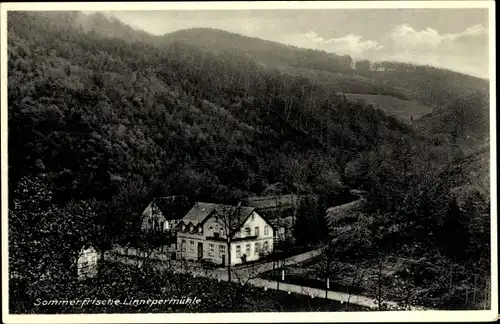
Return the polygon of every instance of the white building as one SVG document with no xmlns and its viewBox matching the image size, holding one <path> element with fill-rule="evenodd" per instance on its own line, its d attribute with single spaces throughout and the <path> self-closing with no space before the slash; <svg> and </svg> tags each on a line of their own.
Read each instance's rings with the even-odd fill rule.
<svg viewBox="0 0 500 324">
<path fill-rule="evenodd" d="M 189 260 L 207 260 L 217 264 L 227 264 L 228 260 L 228 234 L 231 252 L 230 264 L 236 264 L 256 260 L 273 250 L 273 241 L 275 228 L 252 207 L 232 206 L 198 202 L 187 214 L 176 227 L 177 237 L 177 257 Z"/>
<path fill-rule="evenodd" d="M 77 275 L 79 280 L 84 280 L 88 278 L 93 278 L 97 276 L 98 272 L 98 266 L 99 254 L 97 250 L 91 246 L 82 248 L 80 252 L 77 261 Z"/>
</svg>

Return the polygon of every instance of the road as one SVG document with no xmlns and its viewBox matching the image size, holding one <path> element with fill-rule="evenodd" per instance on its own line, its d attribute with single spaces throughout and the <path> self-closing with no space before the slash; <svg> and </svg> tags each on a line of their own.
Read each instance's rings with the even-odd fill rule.
<svg viewBox="0 0 500 324">
<path fill-rule="evenodd" d="M 232 266 L 233 273 L 239 276 L 244 280 L 248 280 L 250 278 L 267 271 L 273 270 L 273 261 L 261 263 L 263 262 L 252 264 Z M 306 261 L 317 256 L 321 253 L 321 249 L 317 249 L 296 255 L 279 261 L 280 265 L 285 266 L 289 266 Z M 228 271 L 225 269 L 216 269 L 226 272 Z"/>
<path fill-rule="evenodd" d="M 269 280 L 257 276 L 263 272 L 274 269 L 271 261 L 265 263 L 234 267 L 232 270 L 232 281 L 243 284 L 248 284 L 265 289 L 269 289 L 285 291 L 309 296 L 312 298 L 325 298 L 343 303 L 348 302 L 348 303 L 370 308 L 377 308 L 377 301 L 373 298 L 333 291 L 326 293 L 324 289 L 313 288 Z M 154 260 L 151 265 L 159 271 L 171 270 L 175 273 L 188 273 L 194 277 L 206 277 L 221 281 L 228 281 L 227 270 L 222 268 L 214 269 L 203 269 L 197 262 L 191 262 L 175 260 L 163 261 L 165 260 Z M 119 255 L 108 251 L 104 255 L 105 260 L 113 262 L 118 262 L 131 265 L 142 265 L 143 261 L 139 258 L 128 257 L 124 255 Z M 314 257 L 320 253 L 320 249 L 294 256 L 286 259 L 285 264 L 290 265 L 302 262 Z M 383 301 L 391 308 L 398 308 L 397 303 L 390 301 Z"/>
</svg>

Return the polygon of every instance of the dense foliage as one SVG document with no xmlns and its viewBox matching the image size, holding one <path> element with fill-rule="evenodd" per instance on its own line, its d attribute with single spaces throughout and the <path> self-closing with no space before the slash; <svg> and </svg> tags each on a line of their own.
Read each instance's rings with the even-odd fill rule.
<svg viewBox="0 0 500 324">
<path fill-rule="evenodd" d="M 144 43 L 130 43 L 53 26 L 22 13 L 10 13 L 9 21 L 9 186 L 14 189 L 21 176 L 41 172 L 49 174 L 54 186 L 54 199 L 59 202 L 75 199 L 111 200 L 125 186 L 147 187 L 151 194 L 186 194 L 200 199 L 227 200 L 250 194 L 260 194 L 270 183 L 283 182 L 293 191 L 330 191 L 338 186 L 338 180 L 346 163 L 362 152 L 373 149 L 381 142 L 394 142 L 401 134 L 411 132 L 406 126 L 377 110 L 348 102 L 330 89 L 319 86 L 304 78 L 298 79 L 263 69 L 245 57 L 227 53 L 216 56 L 177 42 L 161 51 Z"/>
<path fill-rule="evenodd" d="M 412 64 L 396 62 L 374 62 L 362 61 L 356 62 L 349 56 L 341 56 L 316 50 L 304 49 L 226 32 L 207 28 L 194 28 L 179 31 L 151 40 L 154 44 L 168 44 L 177 41 L 203 48 L 218 53 L 222 49 L 229 49 L 234 52 L 243 53 L 265 65 L 278 66 L 281 70 L 298 75 L 306 73 L 311 78 L 320 82 L 329 84 L 334 83 L 338 91 L 371 94 L 382 94 L 394 96 L 403 99 L 415 99 L 431 105 L 443 105 L 466 93 L 479 90 L 487 91 L 490 83 L 486 80 L 430 66 L 417 66 Z"/>
</svg>

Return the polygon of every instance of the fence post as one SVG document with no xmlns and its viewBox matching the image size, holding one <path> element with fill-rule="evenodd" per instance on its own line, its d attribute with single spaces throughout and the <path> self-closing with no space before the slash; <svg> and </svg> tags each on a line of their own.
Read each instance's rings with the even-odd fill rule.
<svg viewBox="0 0 500 324">
<path fill-rule="evenodd" d="M 326 287 L 327 289 L 325 291 L 325 299 L 328 299 L 328 291 L 330 287 L 329 277 L 328 279 L 327 277 Z"/>
</svg>

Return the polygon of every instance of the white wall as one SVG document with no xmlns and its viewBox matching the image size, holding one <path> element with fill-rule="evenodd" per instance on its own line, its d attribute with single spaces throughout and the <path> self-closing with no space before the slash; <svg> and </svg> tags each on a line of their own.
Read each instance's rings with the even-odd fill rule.
<svg viewBox="0 0 500 324">
<path fill-rule="evenodd" d="M 97 261 L 98 263 L 99 256 L 98 252 L 92 247 L 81 250 L 79 257 L 77 261 L 77 271 L 78 277 L 81 281 L 87 278 L 92 278 L 96 276 L 98 270 L 98 266 Z"/>
<path fill-rule="evenodd" d="M 245 240 L 232 242 L 231 247 L 231 263 L 234 264 L 241 263 L 241 256 L 245 253 L 247 256 L 246 261 L 253 261 L 259 259 L 263 254 L 263 247 L 265 242 L 267 242 L 268 250 L 270 253 L 273 248 L 273 229 L 257 212 L 253 212 L 251 216 L 246 220 L 242 227 L 241 232 L 236 233 L 236 237 L 243 238 L 256 235 L 255 227 L 259 228 L 257 238 L 250 240 Z M 250 228 L 250 234 L 249 236 L 245 230 L 246 226 Z M 256 248 L 255 250 L 256 242 L 259 246 L 259 253 L 256 253 Z M 248 255 L 246 247 L 250 243 L 250 252 Z M 240 256 L 237 255 L 237 246 L 240 246 Z M 267 234 L 265 234 L 265 228 L 267 225 Z"/>
<path fill-rule="evenodd" d="M 231 242 L 231 264 L 237 264 L 242 262 L 240 257 L 244 254 L 247 254 L 247 261 L 253 261 L 258 259 L 263 253 L 264 242 L 267 242 L 268 251 L 271 252 L 273 249 L 273 238 L 274 236 L 273 229 L 258 213 L 254 212 L 250 216 L 244 223 L 241 230 L 235 234 L 235 238 L 244 238 L 249 236 L 245 231 L 245 227 L 250 227 L 250 237 L 255 235 L 255 228 L 258 227 L 259 236 L 255 238 L 246 240 Z M 203 229 L 202 233 L 185 233 L 179 232 L 177 235 L 178 250 L 180 253 L 181 245 L 181 240 L 185 239 L 188 245 L 190 240 L 196 241 L 196 245 L 199 241 L 204 243 L 204 257 L 208 258 L 207 251 L 209 242 L 206 237 L 210 236 L 209 229 L 211 226 L 217 232 L 217 227 L 221 238 L 225 237 L 224 232 L 224 226 L 218 224 L 214 217 L 210 217 L 203 225 Z M 187 246 L 186 251 L 182 254 L 187 258 L 196 259 L 196 251 L 192 253 L 189 250 L 189 246 Z M 218 244 L 225 244 L 225 241 L 214 241 L 215 247 L 216 245 L 215 255 L 218 256 Z M 255 243 L 259 244 L 259 253 L 255 254 Z M 236 246 L 240 245 L 240 256 L 236 255 Z M 250 243 L 250 253 L 246 253 L 246 245 Z M 268 230 L 266 235 L 265 233 L 265 226 Z M 220 262 L 218 258 L 216 262 Z M 226 252 L 226 259 L 227 257 L 227 250 Z"/>
</svg>

